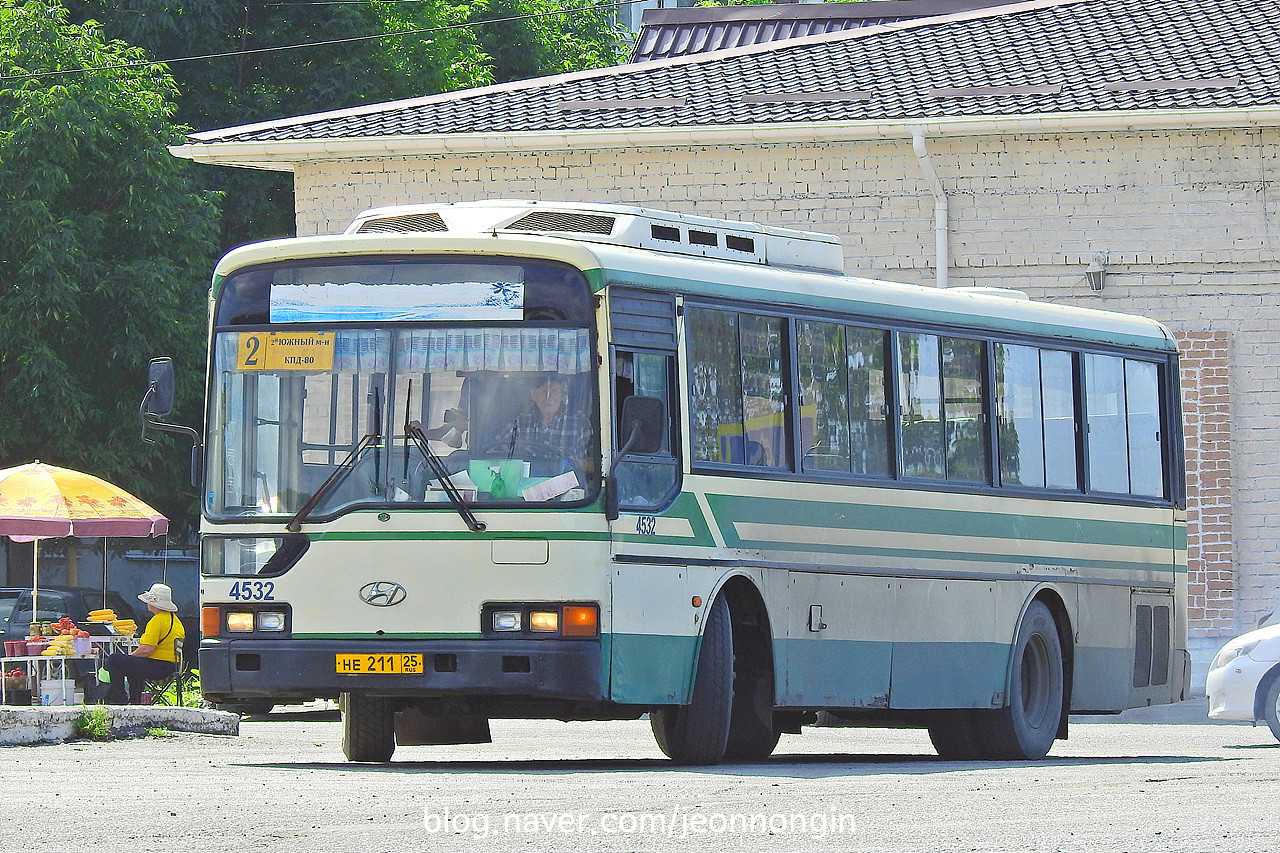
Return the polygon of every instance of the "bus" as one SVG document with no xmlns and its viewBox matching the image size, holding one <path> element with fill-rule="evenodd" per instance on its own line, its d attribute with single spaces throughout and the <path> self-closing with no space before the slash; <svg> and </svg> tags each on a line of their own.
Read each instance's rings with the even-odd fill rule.
<svg viewBox="0 0 1280 853">
<path fill-rule="evenodd" d="M 341 235 L 276 240 L 232 250 L 215 268 L 202 477 L 200 674 L 207 700 L 246 705 L 328 696 L 338 700 L 349 761 L 387 762 L 397 746 L 488 742 L 491 719 L 649 720 L 659 748 L 678 764 L 766 759 L 782 735 L 823 720 L 924 728 L 945 759 L 1039 759 L 1067 732 L 1068 714 L 1108 713 L 1187 697 L 1185 492 L 1176 346 L 1167 329 L 1148 319 L 1035 301 L 1014 290 L 934 288 L 845 276 L 839 239 L 820 234 L 621 205 L 490 200 L 369 209 Z M 160 424 L 162 393 L 143 407 Z"/>
</svg>

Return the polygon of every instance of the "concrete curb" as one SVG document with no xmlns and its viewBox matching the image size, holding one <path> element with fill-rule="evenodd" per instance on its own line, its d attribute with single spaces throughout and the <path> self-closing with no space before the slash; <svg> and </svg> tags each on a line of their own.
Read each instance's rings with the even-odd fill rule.
<svg viewBox="0 0 1280 853">
<path fill-rule="evenodd" d="M 8 707 L 0 708 L 0 746 L 66 742 L 74 737 L 76 720 L 87 710 L 102 708 L 108 712 L 112 735 L 122 735 L 133 730 L 156 728 L 209 734 L 238 735 L 240 715 L 233 713 L 208 709 L 156 706 L 123 706 L 92 705 L 88 706 L 64 706 L 53 708 L 26 708 Z"/>
</svg>

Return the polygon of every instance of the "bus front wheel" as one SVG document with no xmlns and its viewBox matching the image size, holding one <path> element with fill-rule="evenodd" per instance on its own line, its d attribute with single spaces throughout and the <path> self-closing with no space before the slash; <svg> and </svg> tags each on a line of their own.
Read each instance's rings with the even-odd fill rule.
<svg viewBox="0 0 1280 853">
<path fill-rule="evenodd" d="M 395 749 L 394 708 L 387 698 L 354 693 L 342 693 L 339 700 L 343 729 L 343 751 L 348 760 L 354 762 L 384 762 L 389 761 Z"/>
<path fill-rule="evenodd" d="M 725 755 L 725 759 L 740 761 L 758 761 L 770 757 L 778 742 L 781 733 L 774 720 L 774 684 L 772 660 L 767 635 L 748 631 L 734 632 L 734 681 L 730 728 Z M 731 607 L 731 612 L 736 622 L 737 614 Z"/>
<path fill-rule="evenodd" d="M 975 712 L 968 709 L 955 709 L 936 712 L 929 721 L 927 727 L 929 738 L 941 758 L 950 761 L 971 761 L 983 758 L 983 747 L 978 739 L 975 720 Z"/>
<path fill-rule="evenodd" d="M 987 758 L 997 760 L 1036 760 L 1045 757 L 1056 738 L 1063 711 L 1064 681 L 1064 662 L 1061 642 L 1055 621 L 1047 605 L 1035 600 L 1028 608 L 1019 627 L 1017 642 L 1014 647 L 1008 704 L 999 710 L 977 712 L 977 734 Z"/>
<path fill-rule="evenodd" d="M 723 762 L 727 746 L 731 720 L 734 665 L 733 635 L 727 602 L 722 595 L 713 604 L 709 611 L 697 663 L 693 688 L 688 705 L 654 709 L 649 716 L 657 746 L 676 763 L 686 765 L 714 765 Z"/>
</svg>

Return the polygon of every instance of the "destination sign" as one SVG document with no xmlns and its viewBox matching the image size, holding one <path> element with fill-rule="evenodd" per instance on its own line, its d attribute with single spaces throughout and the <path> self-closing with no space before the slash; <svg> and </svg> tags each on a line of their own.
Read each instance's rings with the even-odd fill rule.
<svg viewBox="0 0 1280 853">
<path fill-rule="evenodd" d="M 243 371 L 269 370 L 330 371 L 333 366 L 336 333 L 253 332 L 240 334 L 237 356 L 237 368 Z"/>
</svg>

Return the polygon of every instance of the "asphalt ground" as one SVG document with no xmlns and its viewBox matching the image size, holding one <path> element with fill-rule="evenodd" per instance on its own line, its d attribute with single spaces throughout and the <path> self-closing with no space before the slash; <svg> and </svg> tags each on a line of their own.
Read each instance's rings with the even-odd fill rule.
<svg viewBox="0 0 1280 853">
<path fill-rule="evenodd" d="M 784 735 L 775 756 L 767 762 L 706 768 L 674 768 L 660 754 L 644 721 L 569 724 L 549 721 L 494 721 L 493 744 L 400 748 L 390 765 L 351 765 L 342 758 L 340 723 L 331 705 L 289 708 L 242 722 L 240 737 L 186 734 L 99 743 L 0 748 L 0 785 L 11 829 L 0 835 L 0 850 L 185 851 L 665 851 L 670 850 L 771 851 L 1259 851 L 1275 849 L 1280 829 L 1280 747 L 1267 728 L 1205 720 L 1203 700 L 1102 718 L 1072 718 L 1070 740 L 1057 744 L 1046 761 L 1021 763 L 946 762 L 938 759 L 922 731 L 881 729 L 809 729 L 801 736 Z"/>
</svg>

